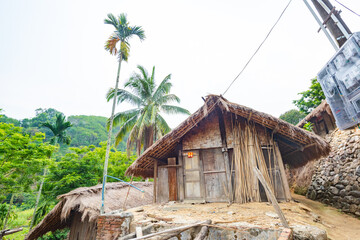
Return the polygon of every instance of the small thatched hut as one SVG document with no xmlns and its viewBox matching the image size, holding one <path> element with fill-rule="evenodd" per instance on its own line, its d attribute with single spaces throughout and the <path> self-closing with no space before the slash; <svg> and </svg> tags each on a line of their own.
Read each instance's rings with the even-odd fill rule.
<svg viewBox="0 0 360 240">
<path fill-rule="evenodd" d="M 45 217 L 37 226 L 31 230 L 25 239 L 30 240 L 36 239 L 50 231 L 54 231 L 58 229 L 70 228 L 69 240 L 85 239 L 90 240 L 96 239 L 96 221 L 100 212 L 102 184 L 91 187 L 84 187 L 76 189 L 66 194 L 60 195 L 58 198 L 60 201 Z M 105 212 L 109 212 L 122 209 L 128 189 L 128 185 L 124 183 L 108 183 L 106 187 L 105 206 Z M 153 184 L 149 182 L 136 182 L 132 184 L 146 192 L 144 194 L 131 188 L 125 206 L 126 209 L 148 204 L 152 203 L 152 196 Z"/>
<path fill-rule="evenodd" d="M 299 128 L 272 116 L 228 101 L 221 96 L 210 95 L 206 97 L 204 105 L 172 131 L 156 142 L 153 146 L 149 148 L 127 169 L 126 174 L 135 176 L 154 177 L 154 202 L 180 201 L 201 202 L 221 202 L 228 201 L 242 203 L 246 202 L 267 200 L 263 189 L 254 173 L 254 168 L 258 168 L 278 200 L 287 200 L 291 198 L 284 170 L 284 163 L 294 167 L 303 165 L 307 162 L 327 155 L 331 149 L 323 139 L 312 133 Z"/>
<path fill-rule="evenodd" d="M 333 115 L 330 107 L 326 100 L 323 100 L 321 104 L 312 111 L 301 121 L 296 125 L 297 127 L 302 128 L 307 122 L 311 122 L 313 125 L 313 129 L 314 133 L 318 135 L 323 137 L 328 134 L 332 131 L 337 128 L 335 119 Z"/>
</svg>

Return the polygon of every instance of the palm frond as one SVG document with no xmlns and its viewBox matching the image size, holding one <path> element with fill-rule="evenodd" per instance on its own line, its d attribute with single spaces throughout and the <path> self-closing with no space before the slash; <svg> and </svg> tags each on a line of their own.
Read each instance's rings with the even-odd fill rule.
<svg viewBox="0 0 360 240">
<path fill-rule="evenodd" d="M 169 93 L 172 86 L 173 85 L 169 82 L 171 79 L 171 74 L 170 74 L 165 77 L 157 88 L 153 96 L 153 97 L 155 100 L 159 99 L 161 95 L 167 94 Z"/>
<path fill-rule="evenodd" d="M 111 55 L 116 55 L 118 51 L 116 47 L 116 45 L 120 40 L 121 39 L 117 36 L 118 35 L 114 33 L 114 35 L 113 33 L 105 43 L 105 50 L 109 51 Z"/>
<path fill-rule="evenodd" d="M 106 16 L 109 18 L 105 19 L 104 20 L 104 24 L 108 24 L 113 25 L 117 30 L 118 26 L 118 22 L 114 15 L 110 13 Z"/>
<path fill-rule="evenodd" d="M 163 135 L 164 135 L 169 132 L 171 131 L 171 129 L 163 117 L 159 114 L 157 114 L 157 122 L 156 126 L 158 130 L 159 129 L 162 134 Z"/>
<path fill-rule="evenodd" d="M 137 116 L 140 111 L 140 109 L 131 109 L 126 111 L 120 112 L 115 114 L 113 120 L 113 126 L 115 127 L 122 124 L 135 116 Z M 110 121 L 110 117 L 107 121 L 107 129 L 109 130 Z"/>
<path fill-rule="evenodd" d="M 137 115 L 134 116 L 130 118 L 125 122 L 124 122 L 119 131 L 116 135 L 115 138 L 115 146 L 116 146 L 121 142 L 128 132 L 132 130 L 133 129 L 135 124 L 137 120 Z M 130 136 L 129 137 L 130 139 Z"/>
<path fill-rule="evenodd" d="M 156 99 L 158 104 L 161 105 L 162 105 L 174 102 L 180 103 L 180 98 L 174 94 L 168 94 L 160 96 L 158 97 L 160 98 Z"/>
<path fill-rule="evenodd" d="M 161 109 L 164 113 L 171 114 L 183 114 L 190 115 L 190 112 L 187 110 L 181 107 L 170 105 L 163 105 L 162 104 Z"/>
<path fill-rule="evenodd" d="M 131 93 L 126 90 L 122 89 L 118 89 L 117 96 L 117 102 L 118 104 L 124 102 L 124 101 L 134 105 L 139 106 L 142 104 L 142 100 L 138 97 Z M 114 97 L 114 89 L 112 88 L 110 88 L 106 96 L 108 102 L 109 101 Z"/>
</svg>

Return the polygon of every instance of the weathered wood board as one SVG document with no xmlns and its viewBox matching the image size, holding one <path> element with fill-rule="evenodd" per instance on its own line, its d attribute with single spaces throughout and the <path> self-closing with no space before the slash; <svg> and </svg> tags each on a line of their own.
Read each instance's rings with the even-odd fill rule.
<svg viewBox="0 0 360 240">
<path fill-rule="evenodd" d="M 227 190 L 226 192 L 227 183 L 224 159 L 222 153 L 221 148 L 211 149 L 201 150 L 201 158 L 203 162 L 203 168 L 205 187 L 205 198 L 206 202 L 216 202 L 227 201 Z"/>
<path fill-rule="evenodd" d="M 158 166 L 158 173 L 157 192 L 157 200 L 156 198 L 157 203 L 161 203 L 168 202 L 169 200 L 169 191 L 168 172 L 168 168 Z"/>
<path fill-rule="evenodd" d="M 200 160 L 199 151 L 195 150 L 196 151 L 184 151 L 183 159 L 184 161 L 184 172 L 185 194 L 185 199 L 201 199 L 203 198 L 202 189 L 201 170 L 202 171 L 200 163 Z M 188 152 L 192 152 L 193 155 L 190 159 L 188 156 Z"/>
</svg>

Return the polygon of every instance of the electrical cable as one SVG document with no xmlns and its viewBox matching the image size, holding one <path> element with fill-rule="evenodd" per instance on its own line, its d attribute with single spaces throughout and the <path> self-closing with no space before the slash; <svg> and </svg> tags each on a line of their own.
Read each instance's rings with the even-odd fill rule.
<svg viewBox="0 0 360 240">
<path fill-rule="evenodd" d="M 290 0 L 282 12 L 277 20 L 268 33 L 265 38 L 261 43 L 254 53 L 248 61 L 240 72 L 230 84 L 226 90 L 224 91 L 223 95 L 227 94 L 226 93 L 246 68 L 253 58 L 257 53 L 269 36 L 274 28 L 277 24 L 292 1 L 293 0 Z"/>
<path fill-rule="evenodd" d="M 335 0 L 336 2 L 351 12 L 360 17 L 360 15 L 346 6 L 338 1 L 336 0 Z"/>
</svg>

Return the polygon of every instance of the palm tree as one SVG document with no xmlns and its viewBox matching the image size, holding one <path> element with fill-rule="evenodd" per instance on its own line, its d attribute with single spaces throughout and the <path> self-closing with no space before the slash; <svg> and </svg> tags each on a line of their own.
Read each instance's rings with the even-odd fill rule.
<svg viewBox="0 0 360 240">
<path fill-rule="evenodd" d="M 50 139 L 50 144 L 56 145 L 59 143 L 63 143 L 69 145 L 71 141 L 71 137 L 66 134 L 66 130 L 72 126 L 72 124 L 68 121 L 66 121 L 65 117 L 62 113 L 57 113 L 56 116 L 56 120 L 54 124 L 48 121 L 39 125 L 42 127 L 45 127 L 49 129 L 50 129 L 54 136 Z M 32 220 L 30 225 L 30 229 L 32 228 L 35 221 L 35 218 L 42 190 L 42 189 L 47 172 L 47 168 L 44 168 L 43 178 L 40 185 L 39 190 L 37 197 L 33 215 Z"/>
<path fill-rule="evenodd" d="M 62 114 L 61 113 L 57 113 L 56 115 L 56 119 L 55 124 L 52 123 L 48 121 L 39 125 L 42 127 L 45 127 L 49 129 L 53 134 L 54 135 L 50 140 L 50 144 L 56 145 L 59 143 L 63 143 L 69 145 L 71 141 L 71 137 L 66 134 L 66 130 L 72 126 L 72 124 L 68 121 L 66 121 L 66 117 Z"/>
<path fill-rule="evenodd" d="M 173 102 L 179 103 L 181 101 L 175 94 L 169 94 L 172 86 L 170 74 L 165 77 L 157 87 L 155 81 L 155 67 L 153 67 L 151 75 L 150 76 L 144 67 L 140 66 L 136 66 L 141 73 L 134 73 L 125 84 L 124 87 L 129 89 L 130 91 L 123 89 L 118 89 L 116 92 L 114 89 L 110 89 L 107 95 L 107 101 L 114 99 L 114 95 L 118 95 L 117 103 L 127 102 L 136 106 L 136 108 L 118 113 L 113 118 L 114 125 L 121 125 L 121 127 L 115 138 L 115 142 L 116 146 L 129 132 L 129 136 L 127 142 L 127 150 L 129 155 L 132 147 L 135 147 L 137 151 L 137 155 L 140 155 L 142 145 L 144 150 L 151 146 L 155 140 L 170 131 L 170 128 L 165 120 L 159 113 L 162 112 L 169 114 L 176 114 L 180 113 L 190 115 L 189 111 L 183 108 L 169 104 Z M 110 118 L 108 123 L 109 125 L 111 120 Z"/>
<path fill-rule="evenodd" d="M 136 36 L 141 40 L 145 40 L 145 34 L 141 26 L 129 26 L 126 15 L 122 13 L 117 18 L 112 14 L 107 15 L 108 18 L 104 20 L 104 24 L 109 24 L 115 27 L 115 31 L 113 33 L 106 42 L 105 49 L 110 52 L 110 54 L 117 56 L 119 61 L 116 80 L 115 88 L 115 92 L 110 120 L 108 135 L 106 153 L 105 157 L 103 178 L 104 184 L 106 181 L 106 177 L 107 173 L 108 163 L 111 141 L 111 137 L 116 101 L 117 95 L 116 97 L 118 87 L 121 64 L 123 60 L 126 61 L 128 60 L 130 49 L 129 39 Z M 116 47 L 118 43 L 120 44 L 119 49 Z M 102 214 L 104 212 L 102 206 L 101 210 Z"/>
</svg>

